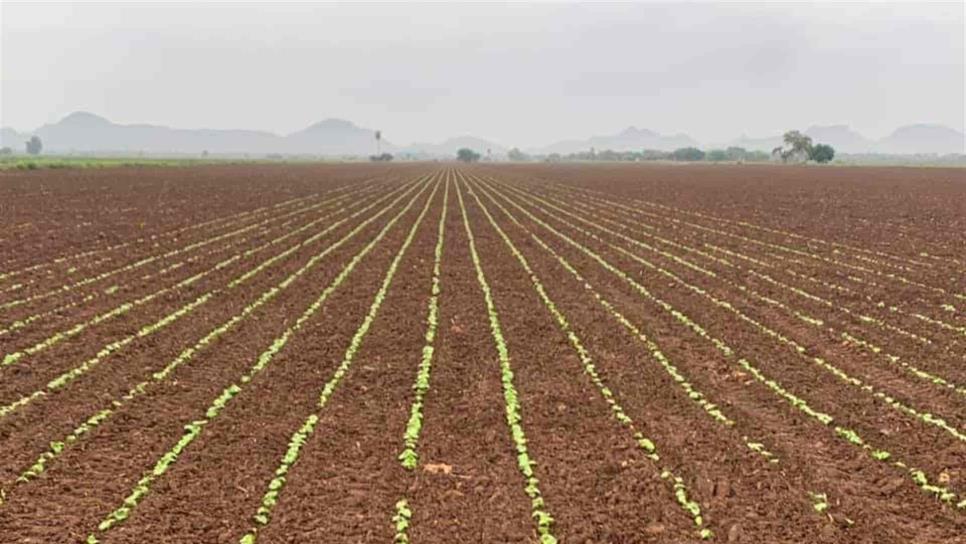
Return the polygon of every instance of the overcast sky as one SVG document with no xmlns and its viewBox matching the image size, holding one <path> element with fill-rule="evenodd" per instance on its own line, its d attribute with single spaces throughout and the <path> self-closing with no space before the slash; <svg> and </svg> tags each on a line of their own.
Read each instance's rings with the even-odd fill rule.
<svg viewBox="0 0 966 544">
<path fill-rule="evenodd" d="M 926 122 L 964 129 L 964 4 L 698 4 L 694 3 L 466 5 L 92 4 L 31 5 L 2 2 L 0 50 L 0 124 L 27 131 L 77 110 L 88 110 L 120 123 L 153 123 L 185 128 L 254 128 L 287 134 L 327 117 L 342 117 L 365 127 L 383 129 L 386 139 L 399 144 L 470 134 L 509 145 L 535 146 L 561 139 L 613 133 L 631 125 L 667 133 L 685 132 L 707 144 L 742 135 L 765 136 L 814 124 L 847 124 L 871 137 L 881 137 L 902 124 Z"/>
</svg>

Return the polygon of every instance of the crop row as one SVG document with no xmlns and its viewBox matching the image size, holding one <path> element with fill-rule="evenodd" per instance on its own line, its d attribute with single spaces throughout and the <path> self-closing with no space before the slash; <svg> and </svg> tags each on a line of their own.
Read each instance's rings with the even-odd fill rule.
<svg viewBox="0 0 966 544">
<path fill-rule="evenodd" d="M 936 374 L 925 370 L 898 355 L 890 353 L 886 349 L 869 340 L 842 330 L 838 330 L 819 319 L 789 307 L 783 303 L 763 296 L 756 296 L 759 300 L 781 308 L 802 321 L 812 326 L 825 329 L 848 344 L 862 349 L 880 357 L 888 363 L 897 366 L 913 376 L 943 388 L 950 389 L 961 395 L 966 395 L 966 388 Z M 786 291 L 854 318 L 860 323 L 872 326 L 913 339 L 926 345 L 933 345 L 932 341 L 901 328 L 887 323 L 880 319 L 858 312 L 801 288 L 778 280 L 766 273 L 734 264 L 732 267 Z M 793 271 L 789 271 L 793 277 L 802 277 Z M 806 277 L 812 280 L 816 278 Z M 744 289 L 743 285 L 738 289 Z"/>
<path fill-rule="evenodd" d="M 0 368 L 12 365 L 27 357 L 35 355 L 81 333 L 85 330 L 126 314 L 136 308 L 158 299 L 162 296 L 189 287 L 209 275 L 216 272 L 300 233 L 345 210 L 340 209 L 335 212 L 316 219 L 297 229 L 291 230 L 257 247 L 229 257 L 221 261 L 214 266 L 172 285 L 165 287 L 133 300 L 126 301 L 107 311 L 99 314 L 85 321 L 79 322 L 69 328 L 55 333 L 36 344 L 15 352 L 6 354 L 0 363 Z M 43 312 L 17 322 L 7 328 L 20 328 L 43 316 Z M 348 195 L 323 202 L 319 205 L 334 206 L 353 195 Z"/>
<path fill-rule="evenodd" d="M 0 310 L 5 310 L 47 298 L 55 295 L 69 293 L 77 289 L 100 281 L 118 274 L 131 271 L 156 261 L 180 254 L 257 228 L 274 219 L 270 218 L 265 220 L 258 224 L 250 225 L 221 234 L 174 250 L 170 250 L 162 254 L 155 254 L 92 276 L 87 277 L 72 283 L 66 284 L 51 290 L 27 296 L 22 298 L 0 303 Z"/>
<path fill-rule="evenodd" d="M 417 467 L 419 458 L 417 450 L 417 446 L 422 426 L 424 398 L 430 387 L 430 377 L 438 325 L 439 303 L 441 292 L 441 264 L 445 235 L 445 222 L 449 197 L 449 178 L 447 178 L 443 199 L 442 209 L 437 230 L 437 240 L 434 250 L 434 256 L 430 295 L 427 303 L 426 328 L 424 336 L 425 342 L 413 387 L 413 398 L 403 440 L 404 448 L 397 458 L 405 469 L 412 470 Z"/>
<path fill-rule="evenodd" d="M 667 217 L 608 199 L 603 203 L 608 206 L 653 218 L 718 236 L 737 238 L 755 244 L 762 245 L 766 243 L 722 230 L 672 217 Z M 966 329 L 950 325 L 939 318 L 933 318 L 911 311 L 905 311 L 895 305 L 876 299 L 869 295 L 861 295 L 877 308 L 887 309 L 892 314 L 905 314 L 945 330 L 952 330 L 966 334 Z M 807 264 L 793 256 L 789 256 L 789 253 L 808 256 L 807 252 L 787 247 L 788 251 L 769 252 L 769 257 L 785 264 L 795 264 L 807 267 Z M 814 283 L 818 283 L 835 292 L 859 294 L 849 288 L 805 275 Z M 876 319 L 875 323 L 894 332 L 923 342 L 925 339 L 902 329 L 888 325 Z M 849 280 L 871 288 L 878 288 L 877 282 L 852 275 L 847 275 Z M 716 251 L 748 260 L 747 256 L 732 252 L 720 247 L 707 244 Z M 581 199 L 595 199 L 583 192 L 570 189 L 568 192 L 573 200 L 573 195 L 579 194 Z M 956 312 L 955 308 L 950 305 L 943 305 L 944 310 Z M 759 260 L 751 258 L 756 264 L 766 265 Z M 653 230 L 653 225 L 642 223 L 647 228 Z M 791 270 L 785 271 L 789 273 L 795 273 Z M 813 255 L 813 259 L 820 259 Z"/>
<path fill-rule="evenodd" d="M 874 281 L 851 274 L 843 275 L 847 280 L 860 286 L 857 290 L 838 283 L 818 278 L 813 278 L 805 274 L 795 271 L 791 266 L 800 266 L 807 270 L 808 264 L 800 259 L 782 254 L 768 253 L 768 257 L 784 265 L 786 274 L 800 277 L 814 284 L 820 285 L 834 293 L 860 297 L 866 301 L 879 312 L 885 313 L 891 317 L 899 317 L 904 316 L 927 324 L 941 331 L 951 331 L 962 335 L 962 328 L 951 324 L 940 318 L 928 316 L 914 309 L 907 309 L 897 304 L 883 300 L 880 295 L 873 295 L 866 292 L 868 290 L 876 293 L 880 292 L 885 288 Z M 935 347 L 933 340 L 889 324 L 883 324 L 881 327 L 924 345 L 930 345 Z M 940 309 L 944 312 L 951 314 L 955 320 L 960 312 L 951 304 L 939 304 Z M 881 320 L 873 318 L 865 320 L 878 326 Z"/>
<path fill-rule="evenodd" d="M 362 322 L 354 334 L 339 364 L 331 377 L 324 385 L 314 411 L 306 417 L 299 429 L 294 432 L 284 455 L 268 484 L 259 506 L 252 518 L 253 524 L 249 530 L 240 540 L 240 544 L 255 544 L 258 532 L 268 525 L 287 482 L 287 476 L 299 459 L 303 448 L 316 429 L 323 410 L 350 368 L 388 293 L 400 263 L 408 250 L 437 193 L 440 181 L 437 181 L 424 206 L 392 260 Z"/>
<path fill-rule="evenodd" d="M 964 328 L 950 323 L 941 318 L 933 316 L 928 316 L 914 309 L 908 309 L 857 289 L 853 289 L 831 282 L 805 277 L 806 281 L 819 284 L 837 292 L 861 297 L 880 312 L 885 313 L 891 317 L 904 317 L 919 321 L 926 324 L 939 331 L 963 335 Z M 928 338 L 904 330 L 900 328 L 886 325 L 885 327 L 893 332 L 924 345 L 934 348 L 938 347 L 947 354 L 966 360 L 966 354 L 961 353 L 957 354 L 948 348 L 956 342 L 949 343 Z M 846 275 L 847 279 L 874 291 L 880 290 L 878 284 L 853 275 Z M 940 310 L 951 315 L 951 319 L 960 319 L 961 311 L 948 304 L 940 304 Z M 782 255 L 771 255 L 772 258 L 788 265 L 802 265 L 801 260 L 787 257 Z M 795 275 L 794 270 L 788 269 L 789 274 Z"/>
<path fill-rule="evenodd" d="M 921 335 L 875 317 L 854 310 L 847 306 L 837 304 L 819 295 L 790 285 L 788 289 L 803 297 L 851 316 L 858 321 L 866 325 L 871 325 L 881 329 L 887 333 L 896 334 L 921 345 L 936 347 L 932 340 Z M 780 270 L 796 279 L 814 284 L 824 288 L 835 296 L 844 295 L 864 298 L 877 308 L 887 310 L 891 314 L 919 315 L 918 319 L 924 320 L 940 327 L 955 330 L 955 328 L 945 323 L 918 314 L 908 312 L 894 305 L 889 305 L 870 296 L 833 282 L 797 272 L 794 268 L 784 268 Z M 710 243 L 703 244 L 713 251 L 747 261 L 762 268 L 779 269 L 769 263 L 760 260 Z M 789 264 L 788 260 L 780 256 L 773 256 L 777 261 Z"/>
<path fill-rule="evenodd" d="M 312 244 L 348 221 L 365 213 L 393 195 L 396 191 L 384 195 L 369 205 L 331 224 L 321 231 L 308 238 L 293 245 L 230 281 L 225 287 L 212 290 L 200 295 L 192 301 L 153 323 L 144 326 L 136 332 L 105 345 L 96 355 L 63 373 L 46 384 L 46 386 L 20 398 L 0 408 L 0 420 L 28 404 L 68 385 L 79 377 L 91 371 L 108 357 L 140 338 L 146 337 L 171 324 L 182 317 L 192 312 L 215 296 L 244 284 L 269 267 L 285 259 L 295 253 L 301 248 Z M 241 256 L 246 258 L 260 249 L 254 248 Z M 239 259 L 237 255 L 219 264 Z M 338 214 L 347 210 L 343 209 Z"/>
<path fill-rule="evenodd" d="M 492 227 L 500 236 L 511 253 L 529 277 L 535 291 L 563 334 L 567 338 L 583 366 L 583 370 L 609 407 L 612 415 L 630 434 L 635 443 L 656 466 L 662 478 L 670 484 L 672 493 L 680 506 L 690 516 L 702 539 L 707 539 L 713 536 L 712 530 L 705 527 L 700 505 L 695 501 L 691 500 L 684 480 L 669 467 L 661 463 L 660 455 L 653 440 L 645 436 L 619 403 L 613 390 L 605 384 L 599 373 L 589 352 L 564 315 L 549 296 L 543 284 L 530 265 L 526 258 L 514 244 L 473 190 L 469 189 L 469 193 L 474 199 Z"/>
<path fill-rule="evenodd" d="M 139 238 L 133 241 L 127 241 L 105 247 L 88 250 L 66 256 L 59 257 L 49 261 L 38 263 L 16 270 L 0 273 L 0 281 L 31 272 L 44 269 L 71 261 L 83 259 L 94 255 L 116 251 L 127 247 L 135 243 L 142 243 L 146 241 L 153 241 L 159 238 L 175 238 L 182 233 L 187 231 L 204 229 L 222 223 L 232 223 L 250 216 L 255 216 L 266 212 L 271 213 L 278 209 L 308 200 L 316 197 L 316 195 L 290 199 L 273 205 L 256 208 L 190 225 L 179 227 L 158 235 L 153 235 L 148 238 Z"/>
<path fill-rule="evenodd" d="M 737 233 L 672 217 L 656 215 L 662 219 L 667 220 L 696 229 L 737 240 L 775 251 L 784 256 L 791 255 L 833 265 L 837 268 L 843 270 L 847 269 L 871 276 L 884 278 L 906 286 L 913 286 L 925 291 L 937 293 L 944 296 L 951 296 L 957 299 L 966 300 L 966 294 L 962 293 L 952 292 L 944 287 L 930 285 L 910 279 L 895 273 L 841 261 L 816 252 L 807 246 L 793 247 L 754 238 Z M 862 278 L 852 274 L 847 277 L 857 283 L 874 287 L 878 285 L 874 280 Z M 631 200 L 666 210 L 677 210 L 661 205 L 657 205 L 636 199 Z M 954 306 L 946 303 L 944 307 L 951 307 L 956 311 Z M 641 210 L 640 213 L 655 215 Z M 582 189 L 581 192 L 590 190 Z"/>
<path fill-rule="evenodd" d="M 966 389 L 953 383 L 946 379 L 922 369 L 866 339 L 839 330 L 818 318 L 791 307 L 780 301 L 767 297 L 748 287 L 722 277 L 714 272 L 696 265 L 685 259 L 644 242 L 606 228 L 544 200 L 534 196 L 560 212 L 634 244 L 717 280 L 752 297 L 756 300 L 779 308 L 807 325 L 830 332 L 833 336 L 841 338 L 847 343 L 861 348 L 906 371 L 913 376 L 938 386 L 955 391 L 960 394 L 966 394 Z M 766 274 L 715 257 L 714 262 L 763 280 L 784 290 L 851 315 L 851 311 L 797 287 L 786 284 Z M 798 353 L 827 368 L 828 363 L 820 362 L 816 356 L 807 356 L 807 350 L 795 341 L 781 335 L 757 322 L 752 322 L 753 326 L 791 347 Z M 641 234 L 682 250 L 699 254 L 706 257 L 711 257 L 704 252 L 650 233 L 642 232 Z M 627 224 L 607 218 L 600 209 L 590 207 L 591 212 L 598 220 L 625 230 L 633 230 Z M 871 386 L 867 386 L 837 369 L 831 368 L 834 373 L 848 382 L 872 392 Z M 900 404 L 897 409 L 909 412 Z M 743 320 L 751 322 L 746 315 Z"/>
<path fill-rule="evenodd" d="M 923 491 L 935 495 L 944 503 L 953 503 L 958 495 L 944 487 L 936 484 L 922 471 L 898 459 L 890 452 L 873 446 L 852 429 L 834 424 L 833 416 L 815 409 L 805 400 L 789 390 L 779 382 L 766 374 L 747 358 L 739 356 L 733 348 L 721 339 L 714 336 L 684 313 L 667 306 L 662 306 L 673 318 L 713 346 L 726 360 L 735 362 L 739 367 L 749 373 L 760 383 L 799 412 L 818 422 L 832 431 L 833 435 L 849 444 L 867 451 L 873 459 L 883 462 L 888 462 L 908 475 Z M 619 269 L 588 248 L 561 233 L 504 195 L 503 198 L 512 204 L 530 219 L 602 265 L 602 267 L 633 286 L 630 276 L 625 272 Z M 958 508 L 966 508 L 966 499 L 956 503 Z"/>
<path fill-rule="evenodd" d="M 168 472 L 188 446 L 201 435 L 206 425 L 217 419 L 227 406 L 244 391 L 245 387 L 271 364 L 275 357 L 319 310 L 333 293 L 342 286 L 356 267 L 383 239 L 423 193 L 428 185 L 423 184 L 421 189 L 409 201 L 349 262 L 345 264 L 334 279 L 302 313 L 296 321 L 273 340 L 257 358 L 253 366 L 212 401 L 202 417 L 185 425 L 185 433 L 171 448 L 159 458 L 152 470 L 144 474 L 120 505 L 104 518 L 86 540 L 91 544 L 98 542 L 98 538 L 127 519 L 150 491 L 153 484 Z M 381 213 L 369 218 L 329 249 L 343 244 L 377 218 Z M 298 276 L 291 276 L 273 289 L 284 289 L 296 280 Z M 412 189 L 397 197 L 397 201 L 409 193 Z"/>
<path fill-rule="evenodd" d="M 257 310 L 275 298 L 299 278 L 393 207 L 411 191 L 407 191 L 367 218 L 339 240 L 331 244 L 313 256 L 303 265 L 276 285 L 265 291 L 255 300 L 225 322 L 210 331 L 192 346 L 187 348 L 160 370 L 130 389 L 123 397 L 110 401 L 109 406 L 92 414 L 63 439 L 51 443 L 50 448 L 41 454 L 31 466 L 20 474 L 17 483 L 25 483 L 35 478 L 45 471 L 48 464 L 54 460 L 67 448 L 75 444 L 124 407 L 147 393 L 155 386 L 168 380 L 179 367 L 194 360 L 196 356 L 210 346 L 221 337 L 235 328 Z M 361 215 L 377 205 L 378 201 L 367 208 L 356 212 Z"/>
<path fill-rule="evenodd" d="M 81 307 L 98 298 L 111 297 L 126 290 L 127 284 L 114 284 L 106 288 L 89 293 L 81 299 L 73 300 L 59 306 L 26 316 L 0 326 L 0 336 L 9 335 L 47 318 L 64 315 L 68 311 Z M 143 275 L 131 283 L 153 285 L 156 279 L 167 275 L 189 264 L 204 261 L 217 254 L 229 251 L 238 246 L 243 246 L 255 237 L 260 236 L 261 231 L 250 236 L 230 241 L 222 246 L 203 251 L 171 264 L 160 270 Z M 292 224 L 297 222 L 300 218 L 290 218 L 276 228 L 288 233 L 267 244 L 263 244 L 257 251 L 304 231 L 311 225 L 317 224 L 319 220 L 313 221 L 308 225 L 289 231 Z M 357 198 L 368 190 L 328 200 L 322 204 L 327 206 L 347 198 Z M 175 286 L 155 293 L 151 298 L 180 287 Z M 141 302 L 136 301 L 130 302 L 135 306 L 144 305 L 149 299 Z M 67 337 L 66 331 L 54 334 L 56 336 Z"/>
<path fill-rule="evenodd" d="M 697 253 L 724 266 L 745 271 L 765 281 L 805 299 L 822 305 L 849 316 L 864 326 L 874 326 L 891 335 L 897 335 L 923 346 L 938 350 L 949 356 L 966 360 L 966 354 L 954 353 L 951 342 L 937 342 L 878 318 L 836 303 L 799 287 L 787 284 L 752 268 L 745 268 L 697 249 L 681 245 L 642 231 L 645 236 L 654 238 L 689 252 Z M 890 317 L 905 315 L 957 334 L 966 334 L 966 327 L 951 325 L 941 320 L 912 311 L 907 311 L 835 283 L 797 272 L 789 267 L 783 271 L 794 279 L 822 286 L 836 296 L 843 295 L 865 298 L 875 307 L 887 312 Z M 882 356 L 891 363 L 896 364 L 917 377 L 947 388 L 961 391 L 960 386 L 953 385 L 943 378 L 923 370 L 913 363 L 902 360 L 898 356 L 886 353 L 884 349 L 871 342 L 843 332 L 836 334 L 847 343 Z M 753 257 L 708 243 L 703 244 L 713 251 L 748 262 L 758 268 L 776 269 L 772 265 Z M 598 202 L 610 209 L 616 209 L 629 215 L 644 212 L 617 202 L 587 196 L 586 200 Z M 654 229 L 652 225 L 622 216 L 622 220 L 647 229 Z M 599 208 L 574 202 L 575 206 L 591 209 L 594 216 L 605 212 Z M 790 259 L 781 255 L 772 255 L 776 259 L 788 265 Z"/>
<path fill-rule="evenodd" d="M 943 419 L 913 407 L 853 376 L 821 357 L 811 354 L 809 350 L 793 339 L 771 328 L 741 311 L 731 303 L 715 296 L 705 289 L 689 283 L 673 273 L 645 259 L 623 247 L 604 240 L 597 235 L 549 211 L 530 200 L 531 206 L 568 227 L 617 251 L 634 261 L 670 279 L 676 283 L 706 299 L 716 306 L 728 311 L 760 332 L 786 346 L 797 356 L 807 362 L 813 363 L 844 383 L 872 396 L 904 415 L 909 416 L 920 422 L 941 429 L 958 440 L 966 442 L 966 435 Z M 666 253 L 645 243 L 602 226 L 592 221 L 551 205 L 556 210 L 600 231 L 617 237 L 631 244 L 661 253 Z M 724 280 L 730 285 L 754 296 L 756 294 L 743 286 Z"/>
<path fill-rule="evenodd" d="M 273 287 L 265 291 L 255 300 L 229 319 L 209 332 L 192 346 L 185 349 L 164 367 L 130 389 L 122 398 L 111 401 L 109 406 L 92 414 L 63 439 L 51 443 L 50 448 L 38 456 L 34 464 L 20 474 L 18 483 L 25 483 L 37 477 L 45 470 L 47 465 L 59 456 L 68 447 L 73 445 L 125 406 L 145 394 L 154 386 L 168 380 L 177 368 L 192 361 L 199 354 L 221 337 L 236 327 L 258 309 L 275 298 L 295 281 L 381 216 L 387 212 L 408 194 L 408 191 L 369 217 L 340 239 L 313 256 L 302 266 Z M 378 201 L 367 208 L 357 212 L 360 216 L 376 205 Z"/>
<path fill-rule="evenodd" d="M 523 426 L 518 394 L 513 382 L 514 377 L 509 353 L 491 291 L 483 270 L 466 210 L 460 187 L 457 183 L 456 190 L 464 226 L 467 236 L 471 257 L 476 273 L 476 277 L 484 297 L 489 319 L 491 334 L 499 357 L 505 409 L 506 419 L 517 455 L 517 465 L 526 482 L 525 491 L 531 501 L 531 513 L 535 521 L 541 544 L 554 544 L 558 541 L 553 534 L 552 527 L 554 520 L 547 508 L 534 469 L 536 463 L 529 454 L 526 437 Z"/>
<path fill-rule="evenodd" d="M 643 200 L 637 201 L 651 207 L 665 210 L 673 213 L 686 214 L 720 223 L 729 224 L 800 240 L 807 246 L 812 243 L 832 248 L 833 253 L 849 252 L 853 253 L 852 257 L 866 261 L 877 266 L 899 267 L 905 270 L 912 270 L 908 265 L 931 268 L 932 264 L 912 258 L 896 255 L 881 251 L 804 235 L 789 231 L 755 224 L 741 220 L 731 220 L 692 210 L 686 210 Z M 952 257 L 945 257 L 934 255 L 922 251 L 916 256 L 941 263 L 955 269 L 960 269 L 966 265 L 966 261 Z M 898 261 L 907 265 L 897 265 L 888 261 Z"/>
<path fill-rule="evenodd" d="M 75 286 L 68 289 L 65 289 L 69 286 L 61 285 L 54 289 L 49 293 L 41 293 L 40 299 L 48 298 L 54 294 L 60 293 L 66 291 L 72 291 L 78 287 L 85 287 L 105 278 L 97 278 L 98 274 L 90 277 L 98 279 L 84 278 L 76 282 L 70 283 Z M 173 263 L 167 266 L 160 271 L 161 275 L 175 269 L 182 267 L 187 262 L 199 259 L 204 255 L 215 253 L 217 249 L 208 249 L 203 254 L 191 257 L 187 259 Z M 287 218 L 316 209 L 320 205 L 316 204 L 303 207 L 279 216 L 269 217 L 267 221 L 274 221 Z M 25 282 L 12 285 L 0 290 L 0 295 L 15 290 L 19 290 L 41 281 L 47 278 L 34 278 Z M 111 256 L 107 256 L 93 262 L 87 263 L 87 268 L 92 268 L 102 263 L 114 260 Z M 24 305 L 28 300 L 16 300 L 5 302 L 13 307 Z M 75 275 L 78 271 L 78 267 L 72 267 L 66 271 L 66 275 L 71 276 Z M 11 329 L 15 330 L 21 327 L 16 327 L 25 319 L 12 324 L 4 330 Z M 96 297 L 99 293 L 103 293 L 108 289 L 101 289 L 101 290 L 90 293 Z M 116 292 L 121 286 L 116 284 L 108 288 Z M 215 242 L 224 238 L 232 238 L 231 233 L 226 237 L 219 237 Z M 29 295 L 23 299 L 31 299 Z M 52 273 L 47 277 L 53 277 Z M 231 247 L 230 243 L 227 247 Z M 1 330 L 0 334 L 4 334 Z M 111 274 L 109 277 L 116 274 Z M 237 224 L 233 222 L 232 225 Z"/>
<path fill-rule="evenodd" d="M 34 279 L 25 280 L 19 283 L 10 284 L 0 289 L 0 296 L 4 296 L 12 292 L 24 289 L 37 282 L 38 281 L 35 277 Z M 111 260 L 111 257 L 101 257 L 88 264 L 91 266 L 97 266 L 103 263 Z M 72 276 L 78 272 L 78 267 L 74 266 L 65 271 L 65 276 Z"/>
<path fill-rule="evenodd" d="M 484 191 L 492 203 L 500 209 L 513 222 L 521 226 L 540 247 L 547 252 L 584 287 L 585 291 L 593 296 L 602 307 L 636 340 L 642 343 L 648 353 L 671 378 L 689 399 L 717 424 L 727 427 L 735 427 L 735 420 L 726 414 L 719 405 L 710 401 L 707 395 L 695 387 L 685 373 L 673 363 L 656 342 L 624 315 L 578 272 L 573 265 L 536 234 L 528 230 L 501 204 L 491 195 Z M 590 256 L 607 270 L 617 274 L 641 295 L 669 312 L 677 312 L 670 304 L 655 296 L 640 283 L 594 254 Z M 763 441 L 744 436 L 745 446 L 774 463 L 778 463 L 778 458 L 764 446 Z M 530 218 L 530 213 L 511 200 L 505 200 Z M 548 225 L 541 224 L 558 237 L 566 236 Z M 577 243 L 565 237 L 568 242 Z"/>
<path fill-rule="evenodd" d="M 449 172 L 447 175 L 441 212 L 437 228 L 437 240 L 434 250 L 434 256 L 430 295 L 427 304 L 425 342 L 413 387 L 413 399 L 403 438 L 403 451 L 397 456 L 403 469 L 412 471 L 418 466 L 419 458 L 417 447 L 423 422 L 423 408 L 425 396 L 430 387 L 430 379 L 438 325 L 439 299 L 442 291 L 441 276 L 441 267 L 445 235 L 445 223 L 449 199 Z M 395 529 L 394 544 L 409 544 L 408 529 L 412 513 L 406 498 L 402 496 L 395 504 L 396 510 L 392 520 Z"/>
<path fill-rule="evenodd" d="M 812 246 L 816 244 L 827 248 L 830 253 L 858 260 L 880 268 L 892 268 L 909 272 L 917 272 L 916 268 L 932 268 L 934 263 L 922 261 L 909 257 L 896 255 L 881 251 L 800 234 L 791 231 L 755 224 L 748 221 L 729 219 L 694 210 L 680 208 L 642 199 L 633 199 L 634 201 L 651 209 L 674 215 L 685 215 L 695 217 L 709 222 L 771 234 L 799 241 L 800 245 L 794 248 L 813 253 Z M 958 259 L 947 259 L 921 252 L 918 256 L 955 267 L 959 266 Z M 604 193 L 581 187 L 581 192 L 591 192 L 603 195 Z"/>
<path fill-rule="evenodd" d="M 69 293 L 77 289 L 103 280 L 116 275 L 134 270 L 157 261 L 162 261 L 171 257 L 183 254 L 238 235 L 247 232 L 256 230 L 268 224 L 292 216 L 315 210 L 327 203 L 326 202 L 314 204 L 288 212 L 280 216 L 271 216 L 255 223 L 250 224 L 183 246 L 139 259 L 133 263 L 129 263 L 57 288 L 0 304 L 0 310 L 8 309 L 51 297 L 55 295 Z"/>
</svg>

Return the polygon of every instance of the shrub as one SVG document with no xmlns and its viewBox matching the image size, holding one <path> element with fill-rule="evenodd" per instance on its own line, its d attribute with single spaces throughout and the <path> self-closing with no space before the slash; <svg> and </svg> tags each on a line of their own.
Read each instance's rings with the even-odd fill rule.
<svg viewBox="0 0 966 544">
<path fill-rule="evenodd" d="M 678 161 L 700 161 L 705 158 L 705 154 L 702 150 L 692 147 L 688 147 L 684 148 L 680 148 L 671 153 L 671 159 Z"/>
<path fill-rule="evenodd" d="M 457 153 L 457 159 L 463 162 L 469 163 L 472 162 L 477 162 L 481 158 L 480 154 L 468 148 L 460 148 Z"/>
<path fill-rule="evenodd" d="M 828 163 L 834 158 L 835 152 L 834 148 L 826 144 L 818 144 L 813 147 L 810 154 L 810 159 L 820 163 Z"/>
</svg>

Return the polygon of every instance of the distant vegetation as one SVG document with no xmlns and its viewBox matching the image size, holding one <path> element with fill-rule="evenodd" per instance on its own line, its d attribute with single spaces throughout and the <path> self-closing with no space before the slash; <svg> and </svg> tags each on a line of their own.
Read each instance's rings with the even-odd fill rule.
<svg viewBox="0 0 966 544">
<path fill-rule="evenodd" d="M 480 154 L 468 148 L 462 148 L 457 151 L 457 160 L 467 163 L 476 162 L 480 160 L 481 156 Z"/>
<path fill-rule="evenodd" d="M 43 146 L 41 139 L 34 134 L 25 144 L 26 148 L 26 152 L 31 155 L 38 155 L 41 153 Z"/>
<path fill-rule="evenodd" d="M 783 137 L 784 147 L 777 147 L 773 150 L 772 155 L 781 159 L 782 162 L 806 162 L 810 160 L 820 163 L 828 163 L 834 158 L 835 150 L 830 145 L 822 144 L 813 144 L 812 138 L 804 134 L 797 130 L 793 130 L 785 133 Z"/>
<path fill-rule="evenodd" d="M 263 162 L 251 160 L 204 159 L 188 158 L 115 158 L 83 156 L 79 157 L 61 156 L 22 156 L 8 155 L 0 152 L 0 170 L 27 170 L 50 169 L 82 168 L 138 167 L 161 166 L 169 167 L 174 166 L 178 167 L 218 164 L 247 163 Z"/>
<path fill-rule="evenodd" d="M 786 145 L 777 147 L 770 154 L 763 151 L 751 151 L 741 147 L 733 146 L 722 149 L 703 150 L 692 146 L 684 147 L 669 151 L 646 149 L 638 151 L 589 150 L 562 155 L 557 153 L 530 156 L 516 148 L 511 149 L 507 154 L 507 159 L 514 162 L 540 161 L 551 162 L 584 162 L 588 161 L 615 162 L 669 161 L 676 162 L 732 162 L 736 163 L 753 162 L 770 162 L 775 161 L 804 163 L 810 161 L 818 163 L 827 163 L 832 161 L 836 155 L 834 148 L 826 144 L 814 144 L 810 137 L 797 130 L 785 132 L 783 140 Z"/>
<path fill-rule="evenodd" d="M 507 156 L 508 160 L 515 162 L 526 162 L 531 160 L 530 156 L 522 151 L 518 148 L 515 147 L 508 151 Z"/>
<path fill-rule="evenodd" d="M 694 147 L 687 147 L 685 148 L 680 148 L 671 153 L 672 160 L 688 162 L 704 161 L 706 155 L 705 152 Z"/>
<path fill-rule="evenodd" d="M 393 160 L 393 155 L 389 153 L 383 153 L 376 155 L 371 155 L 369 158 L 370 162 L 389 162 Z"/>
<path fill-rule="evenodd" d="M 833 160 L 836 152 L 832 146 L 824 144 L 818 144 L 813 147 L 810 156 L 811 160 L 820 163 L 827 163 Z"/>
<path fill-rule="evenodd" d="M 527 155 L 514 148 L 508 154 L 508 159 L 517 162 L 537 161 L 554 162 L 592 161 L 607 162 L 637 162 L 660 161 L 697 162 L 767 162 L 773 159 L 770 154 L 760 151 L 749 151 L 740 147 L 729 147 L 725 149 L 714 149 L 706 152 L 694 147 L 686 147 L 671 151 L 666 151 L 647 149 L 640 151 L 633 151 L 593 150 L 562 155 L 554 153 L 546 155 Z"/>
</svg>

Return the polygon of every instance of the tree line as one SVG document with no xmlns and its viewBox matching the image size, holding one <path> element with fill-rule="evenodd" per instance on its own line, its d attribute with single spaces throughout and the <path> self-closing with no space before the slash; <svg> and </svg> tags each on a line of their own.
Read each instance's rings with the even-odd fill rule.
<svg viewBox="0 0 966 544">
<path fill-rule="evenodd" d="M 784 145 L 774 148 L 771 153 L 734 146 L 706 151 L 695 147 L 684 147 L 669 151 L 646 149 L 639 151 L 630 151 L 598 150 L 594 149 L 566 154 L 553 153 L 544 155 L 530 155 L 517 148 L 511 149 L 507 155 L 508 160 L 516 162 L 543 161 L 547 162 L 570 161 L 632 162 L 653 161 L 698 162 L 759 162 L 780 161 L 784 163 L 795 162 L 802 163 L 810 161 L 823 164 L 831 161 L 835 155 L 834 147 L 826 144 L 815 144 L 810 137 L 796 130 L 785 132 L 783 139 Z"/>
</svg>

